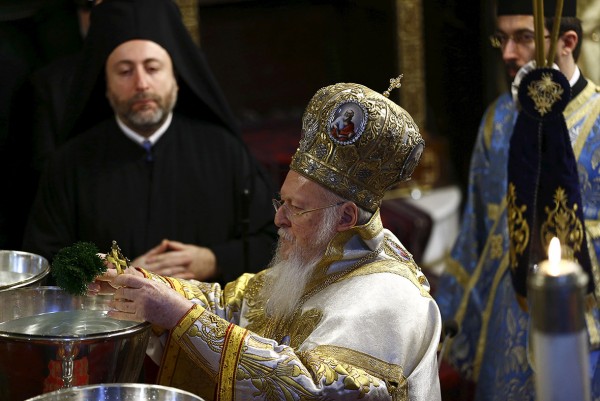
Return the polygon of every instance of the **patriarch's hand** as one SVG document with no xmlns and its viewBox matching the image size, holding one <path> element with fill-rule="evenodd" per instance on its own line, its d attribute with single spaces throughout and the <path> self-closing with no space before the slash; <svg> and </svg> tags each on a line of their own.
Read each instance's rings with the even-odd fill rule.
<svg viewBox="0 0 600 401">
<path fill-rule="evenodd" d="M 189 310 L 193 306 L 192 302 L 165 285 L 133 274 L 122 274 L 114 277 L 110 283 L 112 287 L 117 288 L 114 294 L 114 300 L 109 304 L 114 309 L 108 312 L 108 316 L 121 320 L 138 321 L 146 321 L 167 329 L 175 327 L 179 321 Z"/>
</svg>

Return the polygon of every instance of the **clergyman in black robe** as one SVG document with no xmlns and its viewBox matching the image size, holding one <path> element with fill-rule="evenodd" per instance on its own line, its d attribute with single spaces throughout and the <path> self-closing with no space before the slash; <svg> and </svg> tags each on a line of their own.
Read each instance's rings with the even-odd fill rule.
<svg viewBox="0 0 600 401">
<path fill-rule="evenodd" d="M 215 257 L 218 277 L 195 277 L 228 282 L 244 271 L 256 271 L 264 268 L 270 259 L 276 235 L 271 202 L 273 191 L 269 180 L 241 139 L 235 119 L 223 97 L 202 53 L 193 42 L 182 22 L 177 6 L 170 0 L 105 0 L 93 9 L 91 27 L 84 44 L 83 57 L 77 69 L 69 97 L 69 109 L 60 129 L 68 140 L 51 158 L 43 174 L 25 235 L 23 249 L 52 259 L 58 250 L 77 241 L 92 241 L 102 250 L 108 250 L 115 239 L 125 255 L 142 263 L 149 252 L 158 252 L 153 261 L 165 255 L 181 255 L 170 260 L 177 266 L 187 263 L 185 251 L 192 249 L 209 249 Z M 114 49 L 133 40 L 151 41 L 167 51 L 177 77 L 177 100 L 171 116 L 159 125 L 164 132 L 148 151 L 130 133 L 126 135 L 121 114 L 117 119 L 106 98 L 105 66 Z M 161 248 L 161 241 L 166 238 L 172 241 Z M 168 275 L 177 276 L 180 270 L 174 269 Z"/>
</svg>

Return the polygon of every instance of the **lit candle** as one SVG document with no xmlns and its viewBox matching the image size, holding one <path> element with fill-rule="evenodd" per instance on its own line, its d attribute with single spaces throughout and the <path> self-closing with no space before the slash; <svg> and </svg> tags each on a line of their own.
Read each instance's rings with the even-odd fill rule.
<svg viewBox="0 0 600 401">
<path fill-rule="evenodd" d="M 560 241 L 554 237 L 550 244 L 548 253 L 549 259 L 540 263 L 538 270 L 529 277 L 528 287 L 531 304 L 532 333 L 531 338 L 533 349 L 533 367 L 535 375 L 536 400 L 552 401 L 590 400 L 590 387 L 587 332 L 584 317 L 584 294 L 588 279 L 581 266 L 574 261 L 561 259 Z"/>
</svg>

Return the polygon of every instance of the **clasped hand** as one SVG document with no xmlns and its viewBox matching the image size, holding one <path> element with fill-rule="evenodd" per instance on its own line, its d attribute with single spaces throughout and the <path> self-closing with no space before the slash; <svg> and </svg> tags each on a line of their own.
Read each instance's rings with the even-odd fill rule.
<svg viewBox="0 0 600 401">
<path fill-rule="evenodd" d="M 195 279 L 201 281 L 206 281 L 212 279 L 216 276 L 217 272 L 216 258 L 213 252 L 208 248 L 165 239 L 161 243 L 144 254 L 135 259 L 132 264 L 161 275 L 185 279 Z"/>
</svg>

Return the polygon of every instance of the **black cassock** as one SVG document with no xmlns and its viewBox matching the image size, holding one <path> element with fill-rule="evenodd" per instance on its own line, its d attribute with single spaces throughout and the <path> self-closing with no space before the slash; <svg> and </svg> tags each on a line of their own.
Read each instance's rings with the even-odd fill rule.
<svg viewBox="0 0 600 401">
<path fill-rule="evenodd" d="M 228 282 L 244 272 L 244 261 L 248 260 L 248 271 L 255 271 L 265 268 L 271 257 L 276 236 L 271 201 L 273 190 L 267 178 L 242 142 L 221 126 L 208 122 L 198 121 L 174 114 L 171 125 L 152 148 L 152 161 L 148 161 L 142 147 L 124 135 L 113 118 L 105 121 L 83 134 L 72 139 L 55 153 L 43 174 L 25 235 L 23 249 L 52 259 L 58 250 L 77 241 L 92 241 L 102 252 L 109 251 L 112 240 L 116 240 L 125 255 L 132 260 L 155 246 L 164 238 L 207 247 L 214 251 L 221 274 L 219 281 Z M 249 198 L 243 194 L 249 190 Z"/>
</svg>

